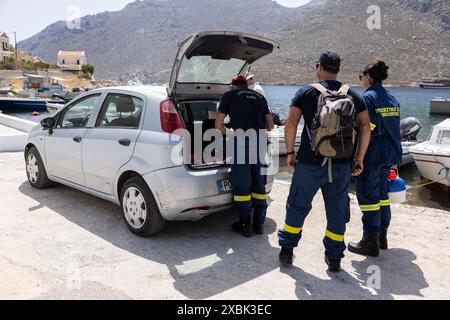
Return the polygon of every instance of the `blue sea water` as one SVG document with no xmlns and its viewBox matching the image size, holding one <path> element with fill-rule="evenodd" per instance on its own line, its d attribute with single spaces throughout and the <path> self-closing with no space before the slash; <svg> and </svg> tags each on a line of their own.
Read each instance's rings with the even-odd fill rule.
<svg viewBox="0 0 450 320">
<path fill-rule="evenodd" d="M 402 118 L 411 117 L 415 117 L 422 122 L 423 128 L 418 138 L 423 140 L 427 138 L 433 126 L 448 118 L 448 116 L 434 115 L 430 115 L 429 111 L 430 101 L 432 98 L 439 97 L 450 98 L 450 90 L 446 89 L 425 89 L 405 87 L 389 87 L 388 90 L 398 99 L 401 104 L 401 112 Z M 281 118 L 286 118 L 291 101 L 293 97 L 299 88 L 298 86 L 272 86 L 268 85 L 263 87 L 267 97 L 269 105 L 273 111 L 280 114 Z M 361 94 L 364 92 L 364 88 L 356 88 Z"/>
</svg>

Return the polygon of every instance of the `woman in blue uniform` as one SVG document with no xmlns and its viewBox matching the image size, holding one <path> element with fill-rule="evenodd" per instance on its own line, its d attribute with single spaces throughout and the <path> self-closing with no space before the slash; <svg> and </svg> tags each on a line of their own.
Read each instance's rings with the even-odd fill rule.
<svg viewBox="0 0 450 320">
<path fill-rule="evenodd" d="M 370 116 L 372 133 L 370 146 L 366 154 L 363 173 L 355 179 L 358 200 L 363 216 L 364 233 L 363 238 L 359 243 L 349 243 L 349 251 L 357 254 L 378 257 L 380 249 L 388 249 L 387 234 L 391 219 L 391 211 L 388 193 L 388 176 L 392 167 L 401 163 L 402 155 L 400 128 L 400 104 L 392 94 L 383 87 L 383 81 L 387 79 L 389 67 L 382 61 L 376 60 L 364 68 L 360 74 L 360 78 L 366 91 L 364 95 L 364 100 Z"/>
</svg>

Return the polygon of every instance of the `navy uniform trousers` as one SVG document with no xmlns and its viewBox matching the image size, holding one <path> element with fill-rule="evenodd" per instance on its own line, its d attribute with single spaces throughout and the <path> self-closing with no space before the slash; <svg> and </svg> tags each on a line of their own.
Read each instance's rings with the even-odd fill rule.
<svg viewBox="0 0 450 320">
<path fill-rule="evenodd" d="M 324 243 L 326 251 L 325 255 L 331 260 L 337 261 L 343 259 L 346 248 L 344 240 L 346 225 L 350 219 L 350 206 L 348 194 L 351 172 L 350 164 L 343 164 L 333 163 L 333 182 L 329 184 L 328 166 L 323 166 L 297 163 L 295 170 L 290 192 L 287 203 L 287 215 L 285 225 L 283 230 L 279 231 L 279 242 L 280 246 L 291 248 L 297 247 L 302 236 L 305 219 L 312 209 L 312 202 L 319 189 L 321 189 L 325 203 L 325 207 L 327 220 L 327 229 L 325 233 Z"/>
<path fill-rule="evenodd" d="M 251 157 L 249 155 L 250 152 L 257 152 L 258 148 L 250 148 L 247 142 L 245 149 L 245 160 L 243 164 L 238 163 L 237 156 L 233 162 L 231 172 L 231 182 L 233 187 L 234 201 L 239 213 L 239 223 L 244 224 L 249 223 L 253 214 L 253 224 L 264 224 L 266 217 L 268 205 L 267 204 L 267 194 L 266 189 L 267 177 L 264 173 L 265 165 L 258 160 L 256 164 L 250 164 Z M 235 155 L 238 149 L 235 145 Z"/>
<path fill-rule="evenodd" d="M 363 214 L 362 222 L 363 220 L 364 232 L 368 235 L 375 235 L 380 233 L 382 228 L 388 228 L 391 221 L 391 213 L 390 202 L 388 192 L 388 178 L 390 171 L 391 165 L 384 165 L 374 168 L 366 168 L 362 174 L 356 178 L 355 182 L 356 184 L 357 196 L 360 208 Z"/>
</svg>

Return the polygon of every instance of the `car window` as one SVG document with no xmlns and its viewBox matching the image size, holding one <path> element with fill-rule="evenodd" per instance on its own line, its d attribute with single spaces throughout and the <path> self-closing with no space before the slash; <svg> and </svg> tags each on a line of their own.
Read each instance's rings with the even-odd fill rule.
<svg viewBox="0 0 450 320">
<path fill-rule="evenodd" d="M 441 133 L 438 144 L 446 145 L 450 145 L 450 130 L 442 130 Z"/>
<path fill-rule="evenodd" d="M 57 128 L 82 128 L 86 126 L 101 94 L 97 94 L 95 95 L 91 95 L 85 98 L 78 101 L 72 105 L 67 107 L 63 112 L 59 119 L 58 123 Z"/>
<path fill-rule="evenodd" d="M 138 128 L 142 114 L 144 103 L 142 99 L 133 96 L 121 94 L 108 94 L 108 95 L 103 105 L 96 123 L 96 127 L 105 128 L 115 127 L 126 128 Z"/>
<path fill-rule="evenodd" d="M 189 59 L 185 58 L 183 59 L 177 81 L 179 83 L 203 83 L 226 84 L 230 84 L 232 76 L 238 74 L 246 64 L 246 61 L 232 58 L 228 60 L 215 59 L 209 56 L 194 56 Z"/>
</svg>

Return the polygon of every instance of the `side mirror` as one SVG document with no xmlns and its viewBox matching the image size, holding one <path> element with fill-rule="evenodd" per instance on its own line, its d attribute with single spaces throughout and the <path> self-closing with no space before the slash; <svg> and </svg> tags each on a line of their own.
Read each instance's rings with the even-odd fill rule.
<svg viewBox="0 0 450 320">
<path fill-rule="evenodd" d="M 43 119 L 40 123 L 43 128 L 46 129 L 52 129 L 54 128 L 56 123 L 54 118 L 53 117 L 50 117 Z"/>
</svg>

